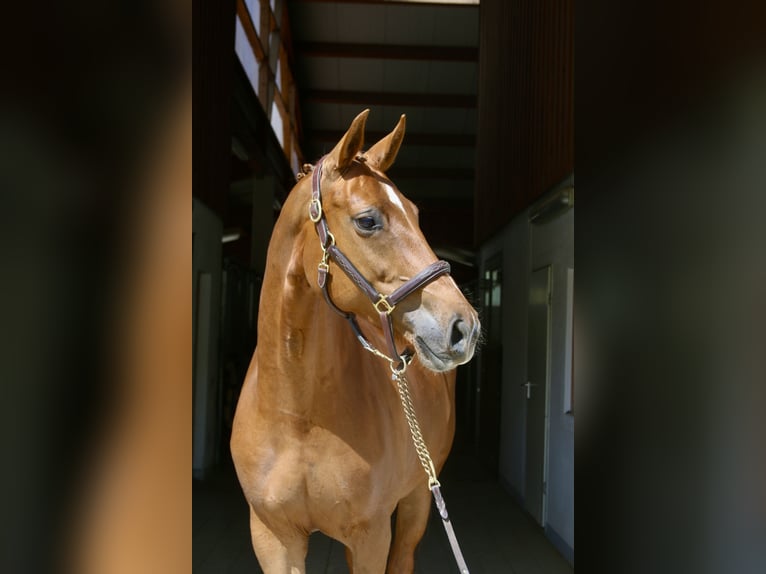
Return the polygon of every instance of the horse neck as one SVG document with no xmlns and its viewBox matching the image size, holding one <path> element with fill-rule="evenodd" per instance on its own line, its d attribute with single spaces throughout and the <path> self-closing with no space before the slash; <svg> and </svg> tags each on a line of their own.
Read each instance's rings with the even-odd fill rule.
<svg viewBox="0 0 766 574">
<path fill-rule="evenodd" d="M 367 357 L 359 357 L 365 352 L 360 346 L 347 322 L 332 311 L 316 290 L 305 287 L 282 292 L 280 299 L 268 304 L 272 309 L 274 320 L 259 328 L 259 384 L 269 395 L 268 402 L 294 414 L 311 418 L 310 414 L 323 402 L 320 396 L 338 396 L 349 373 L 354 372 Z"/>
<path fill-rule="evenodd" d="M 304 249 L 308 242 L 318 240 L 311 226 L 306 224 L 307 192 L 296 187 L 284 207 L 274 231 L 269 249 L 260 305 L 257 354 L 259 377 L 259 392 L 268 394 L 267 402 L 299 414 L 308 413 L 314 404 L 315 385 L 321 384 L 324 393 L 333 391 L 333 386 L 342 384 L 342 372 L 363 351 L 345 320 L 330 309 L 316 285 L 316 275 L 304 269 Z"/>
</svg>

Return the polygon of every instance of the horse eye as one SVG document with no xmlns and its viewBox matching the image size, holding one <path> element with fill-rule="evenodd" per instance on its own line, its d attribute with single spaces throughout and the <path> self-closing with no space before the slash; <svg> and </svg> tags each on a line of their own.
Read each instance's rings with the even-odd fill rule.
<svg viewBox="0 0 766 574">
<path fill-rule="evenodd" d="M 370 216 L 363 216 L 354 220 L 355 224 L 359 230 L 369 232 L 375 230 L 378 226 L 375 218 Z"/>
</svg>

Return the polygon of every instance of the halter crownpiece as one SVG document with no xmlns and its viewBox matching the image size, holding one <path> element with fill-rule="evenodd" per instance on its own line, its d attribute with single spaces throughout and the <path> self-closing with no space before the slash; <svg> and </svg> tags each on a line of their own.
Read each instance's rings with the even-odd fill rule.
<svg viewBox="0 0 766 574">
<path fill-rule="evenodd" d="M 397 351 L 391 314 L 399 303 L 409 295 L 425 286 L 439 277 L 450 272 L 450 264 L 440 259 L 426 267 L 387 296 L 377 291 L 373 285 L 361 274 L 335 243 L 335 239 L 328 227 L 321 201 L 321 179 L 324 156 L 317 163 L 312 173 L 312 192 L 308 210 L 310 220 L 314 223 L 323 253 L 322 259 L 318 265 L 318 283 L 329 306 L 349 322 L 357 338 L 365 349 L 389 361 L 395 372 L 403 372 L 407 365 L 412 359 L 412 355 L 406 351 L 401 354 Z M 379 352 L 364 336 L 353 313 L 341 310 L 332 300 L 327 288 L 327 280 L 330 259 L 337 264 L 351 280 L 370 300 L 379 316 L 389 355 Z"/>
</svg>

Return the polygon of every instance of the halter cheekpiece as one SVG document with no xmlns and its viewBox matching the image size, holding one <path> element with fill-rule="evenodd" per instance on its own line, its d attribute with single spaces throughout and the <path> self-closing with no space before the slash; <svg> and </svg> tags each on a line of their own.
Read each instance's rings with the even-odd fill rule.
<svg viewBox="0 0 766 574">
<path fill-rule="evenodd" d="M 370 282 L 361 274 L 335 243 L 335 239 L 328 226 L 322 206 L 321 189 L 321 179 L 324 156 L 317 163 L 312 173 L 312 192 L 308 210 L 310 220 L 314 223 L 323 253 L 322 259 L 318 265 L 318 283 L 329 306 L 348 321 L 361 345 L 370 352 L 388 360 L 394 373 L 403 372 L 412 359 L 412 354 L 406 351 L 401 354 L 397 351 L 391 314 L 398 304 L 410 294 L 422 288 L 439 277 L 450 272 L 450 264 L 440 259 L 429 265 L 388 295 L 378 292 Z M 376 349 L 367 339 L 362 332 L 353 313 L 341 310 L 332 300 L 327 288 L 330 260 L 337 264 L 358 288 L 368 297 L 379 316 L 387 347 L 388 355 Z"/>
</svg>

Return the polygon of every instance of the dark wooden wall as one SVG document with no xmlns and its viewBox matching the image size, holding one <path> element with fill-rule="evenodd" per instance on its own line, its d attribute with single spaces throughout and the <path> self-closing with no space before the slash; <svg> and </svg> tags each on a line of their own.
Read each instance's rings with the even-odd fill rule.
<svg viewBox="0 0 766 574">
<path fill-rule="evenodd" d="M 552 186 L 574 170 L 574 2 L 570 0 L 559 1 L 521 0 L 481 0 L 480 40 L 479 101 L 475 202 L 475 243 L 479 245 Z"/>
</svg>

